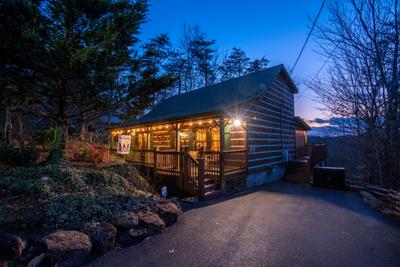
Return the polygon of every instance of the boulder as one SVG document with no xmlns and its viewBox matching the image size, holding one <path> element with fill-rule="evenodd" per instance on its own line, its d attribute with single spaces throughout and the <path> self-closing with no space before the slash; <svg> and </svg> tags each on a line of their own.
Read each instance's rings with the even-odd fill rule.
<svg viewBox="0 0 400 267">
<path fill-rule="evenodd" d="M 115 238 L 117 233 L 117 229 L 112 224 L 104 223 L 105 224 L 100 224 L 95 226 L 90 230 L 90 234 L 89 235 L 92 242 L 93 248 L 96 252 L 98 252 L 103 253 L 113 249 L 115 245 Z"/>
<path fill-rule="evenodd" d="M 126 211 L 118 215 L 113 219 L 113 223 L 117 228 L 125 230 L 128 230 L 137 226 L 139 222 L 139 218 L 138 217 L 134 212 L 130 211 Z"/>
<path fill-rule="evenodd" d="M 18 257 L 22 254 L 26 247 L 26 243 L 19 237 L 15 235 L 11 234 L 0 234 L 0 262 L 3 262 L 10 261 Z"/>
<path fill-rule="evenodd" d="M 145 213 L 147 214 L 143 214 L 139 215 L 139 228 L 136 229 L 147 229 L 150 235 L 151 235 L 162 232 L 162 231 L 165 227 L 165 224 L 163 220 L 155 213 Z"/>
<path fill-rule="evenodd" d="M 117 242 L 121 247 L 131 246 L 143 240 L 149 236 L 150 234 L 148 230 L 144 228 L 142 229 L 131 229 L 127 231 L 122 232 L 117 238 Z"/>
<path fill-rule="evenodd" d="M 43 261 L 45 257 L 45 253 L 41 253 L 41 254 L 33 258 L 27 265 L 27 267 L 35 267 L 40 266 L 40 265 Z"/>
<path fill-rule="evenodd" d="M 162 220 L 165 222 L 166 226 L 169 226 L 176 222 L 181 213 L 181 211 L 175 204 L 171 203 L 165 203 L 167 204 L 162 204 L 157 206 L 157 211 Z"/>
<path fill-rule="evenodd" d="M 42 238 L 40 242 L 44 249 L 46 256 L 46 262 L 52 265 L 58 264 L 59 267 L 77 266 L 83 263 L 89 254 L 91 250 L 92 246 L 90 239 L 87 235 L 77 231 L 65 231 L 61 230 L 50 234 Z"/>
</svg>

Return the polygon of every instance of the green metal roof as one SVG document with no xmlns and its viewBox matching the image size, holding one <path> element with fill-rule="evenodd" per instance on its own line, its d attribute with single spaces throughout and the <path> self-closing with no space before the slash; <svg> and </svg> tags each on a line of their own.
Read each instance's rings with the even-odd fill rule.
<svg viewBox="0 0 400 267">
<path fill-rule="evenodd" d="M 294 92 L 297 93 L 297 89 L 283 65 L 278 65 L 260 71 L 251 73 L 243 76 L 215 84 L 182 94 L 171 97 L 159 104 L 152 110 L 141 118 L 134 121 L 125 123 L 119 127 L 172 120 L 176 120 L 187 117 L 193 117 L 216 112 L 245 103 L 254 99 L 266 90 L 272 82 L 279 74 L 282 70 Z"/>
</svg>

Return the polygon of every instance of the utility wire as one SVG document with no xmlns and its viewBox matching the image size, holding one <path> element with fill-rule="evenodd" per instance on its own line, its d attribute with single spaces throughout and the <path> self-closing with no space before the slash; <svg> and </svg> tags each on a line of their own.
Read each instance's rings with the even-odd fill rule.
<svg viewBox="0 0 400 267">
<path fill-rule="evenodd" d="M 312 79 L 311 81 L 308 85 L 308 87 L 304 90 L 302 92 L 296 99 L 295 102 L 297 102 L 304 94 L 310 87 L 310 84 L 316 79 L 327 63 L 333 54 L 334 51 L 336 50 L 337 46 L 335 46 L 331 53 L 329 55 L 324 62 Z"/>
<path fill-rule="evenodd" d="M 311 83 L 315 81 L 318 76 L 330 59 L 334 53 L 337 48 L 339 44 L 340 43 L 336 43 L 336 44 L 331 52 L 326 59 L 323 64 L 317 72 L 312 79 L 308 84 L 308 87 L 296 98 L 295 102 L 297 102 L 304 94 L 310 87 Z M 357 14 L 352 20 L 350 23 L 350 25 L 352 25 L 357 17 Z"/>
<path fill-rule="evenodd" d="M 319 10 L 317 16 L 314 20 L 312 26 L 308 35 L 305 41 L 297 58 L 290 72 L 291 75 L 298 62 L 302 54 L 309 39 L 314 29 L 318 19 L 322 11 L 326 0 L 323 0 L 323 1 Z"/>
</svg>

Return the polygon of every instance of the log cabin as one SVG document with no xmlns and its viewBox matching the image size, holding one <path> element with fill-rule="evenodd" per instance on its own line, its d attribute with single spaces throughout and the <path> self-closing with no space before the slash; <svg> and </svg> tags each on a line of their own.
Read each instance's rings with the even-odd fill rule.
<svg viewBox="0 0 400 267">
<path fill-rule="evenodd" d="M 294 96 L 299 90 L 282 64 L 266 69 L 168 98 L 141 118 L 111 128 L 112 147 L 115 147 L 120 134 L 132 135 L 131 150 L 126 159 L 131 163 L 152 169 L 155 184 L 161 186 L 176 187 L 179 191 L 202 197 L 209 197 L 225 191 L 238 191 L 281 179 L 284 175 L 286 163 L 297 159 L 296 153 L 303 153 L 299 157 L 306 157 L 300 147 L 308 146 L 305 133 L 308 129 L 305 123 L 296 122 L 294 107 Z"/>
</svg>

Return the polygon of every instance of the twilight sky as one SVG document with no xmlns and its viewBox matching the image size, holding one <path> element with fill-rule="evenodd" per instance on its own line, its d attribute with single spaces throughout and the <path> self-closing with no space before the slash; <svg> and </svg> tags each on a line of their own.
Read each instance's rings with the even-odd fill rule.
<svg viewBox="0 0 400 267">
<path fill-rule="evenodd" d="M 150 0 L 149 21 L 142 28 L 142 38 L 147 39 L 157 34 L 167 32 L 174 43 L 180 36 L 183 23 L 190 25 L 198 25 L 207 34 L 208 38 L 216 40 L 218 49 L 224 51 L 228 50 L 235 46 L 240 47 L 252 58 L 265 56 L 271 60 L 270 66 L 283 63 L 289 71 L 293 65 L 312 24 L 310 19 L 316 16 L 322 1 L 318 0 L 283 0 L 277 1 L 267 0 Z M 313 93 L 302 81 L 307 78 L 312 78 L 322 65 L 324 60 L 314 50 L 318 48 L 311 37 L 306 48 L 292 75 L 295 82 L 300 82 L 299 89 L 300 93 L 295 98 L 306 90 L 303 96 L 295 102 L 296 108 L 296 114 L 309 120 L 318 117 L 327 117 L 318 110 L 318 104 L 313 101 Z M 326 5 L 319 19 L 319 23 L 323 22 L 327 16 Z"/>
</svg>

